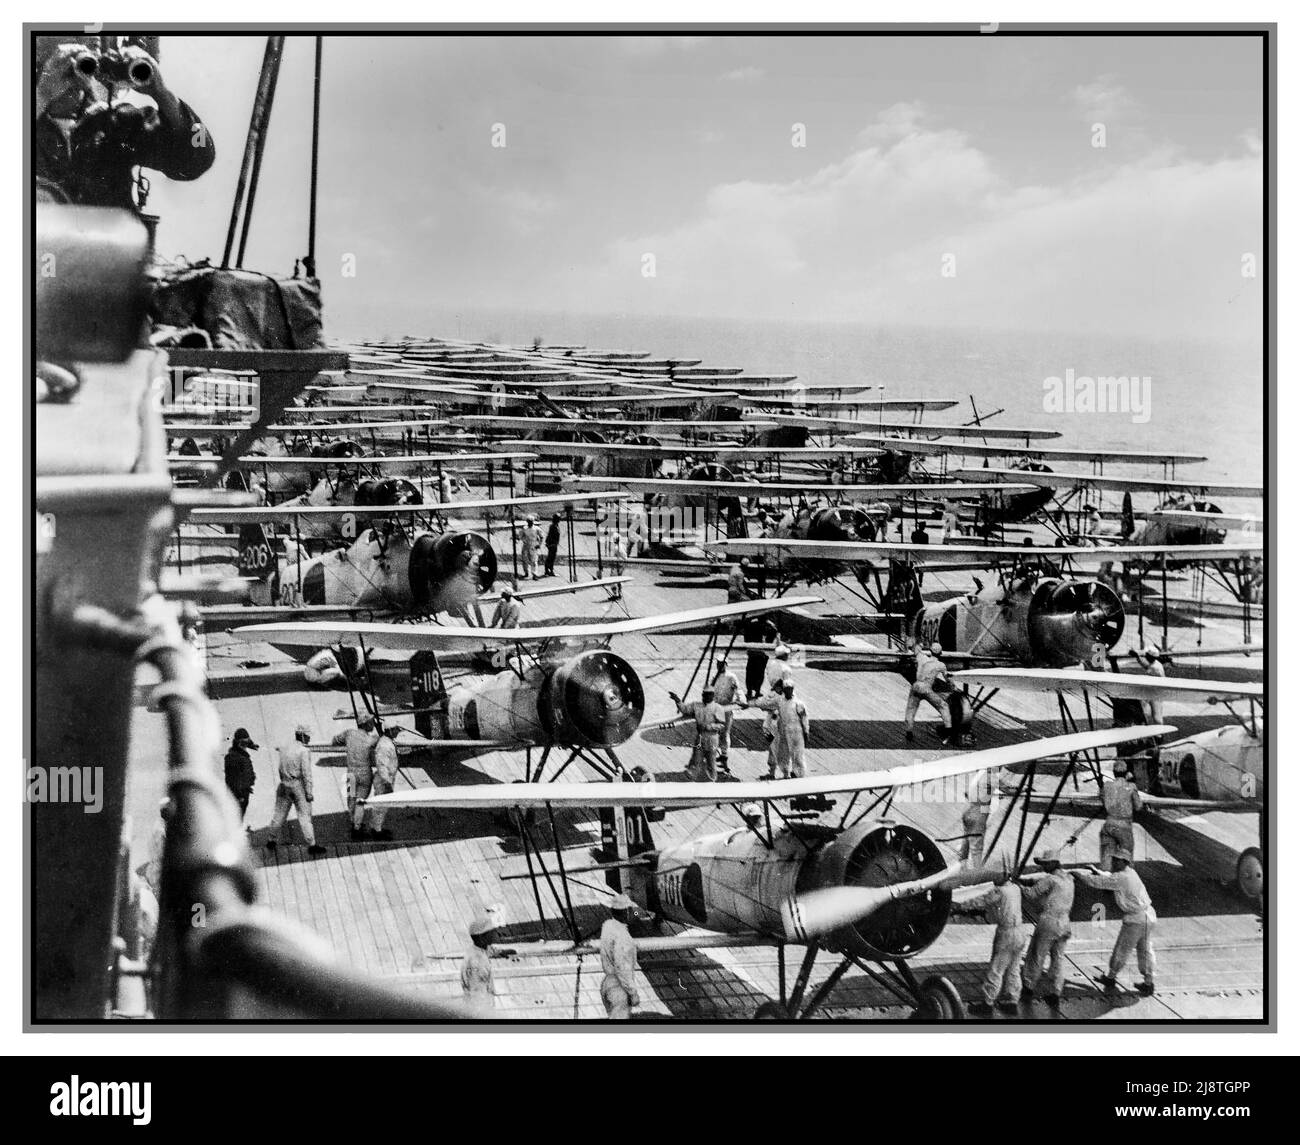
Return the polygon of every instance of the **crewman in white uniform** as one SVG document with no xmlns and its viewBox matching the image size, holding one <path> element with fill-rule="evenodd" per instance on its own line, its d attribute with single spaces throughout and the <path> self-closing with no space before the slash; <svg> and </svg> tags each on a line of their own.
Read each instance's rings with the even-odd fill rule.
<svg viewBox="0 0 1300 1145">
<path fill-rule="evenodd" d="M 601 985 L 601 996 L 609 1020 L 628 1020 L 632 1011 L 639 1003 L 639 996 L 636 986 L 636 974 L 638 966 L 636 945 L 626 925 L 635 904 L 625 895 L 619 893 L 610 904 L 612 917 L 603 923 L 599 938 L 599 953 L 604 976 Z"/>
<path fill-rule="evenodd" d="M 1160 651 L 1154 644 L 1148 643 L 1141 651 L 1136 654 L 1138 662 L 1142 667 L 1145 674 L 1151 677 L 1163 679 L 1167 676 L 1164 665 L 1160 658 Z M 1153 700 L 1146 705 L 1149 722 L 1154 725 L 1163 723 L 1163 702 L 1159 700 Z"/>
<path fill-rule="evenodd" d="M 786 682 L 793 682 L 793 668 L 789 661 L 791 652 L 788 646 L 778 640 L 765 667 L 762 691 L 755 705 L 766 712 L 762 729 L 768 748 L 768 778 L 784 777 L 788 772 L 788 759 L 782 756 L 778 739 L 776 703 L 764 704 L 762 700 L 778 700 L 783 694 Z"/>
<path fill-rule="evenodd" d="M 719 656 L 716 661 L 716 673 L 712 683 L 715 703 L 724 711 L 724 726 L 719 740 L 718 763 L 721 771 L 730 774 L 729 757 L 734 716 L 737 709 L 746 707 L 743 691 L 738 677 L 728 669 L 726 656 Z"/>
<path fill-rule="evenodd" d="M 1114 778 L 1103 784 L 1102 801 L 1107 816 L 1100 833 L 1100 866 L 1103 871 L 1111 872 L 1113 859 L 1117 853 L 1122 852 L 1130 856 L 1135 855 L 1135 840 L 1132 822 L 1144 805 L 1141 792 L 1128 776 L 1127 764 L 1121 759 L 1116 759 L 1112 768 Z"/>
<path fill-rule="evenodd" d="M 373 750 L 373 774 L 371 792 L 374 796 L 392 793 L 400 764 L 395 739 L 401 728 L 396 724 L 389 724 L 375 742 Z M 384 825 L 388 808 L 382 805 L 369 809 L 370 830 L 374 838 L 387 840 L 392 838 L 391 832 L 385 830 Z"/>
<path fill-rule="evenodd" d="M 995 926 L 990 962 L 982 988 L 982 999 L 971 1004 L 969 1008 L 972 1014 L 983 1017 L 991 1016 L 995 1003 L 1004 1013 L 1015 1014 L 1019 1012 L 1018 1000 L 1022 989 L 1021 968 L 1030 939 L 1030 931 L 1023 921 L 1021 888 L 1014 882 L 1006 879 L 985 894 L 963 904 L 960 912 L 968 914 L 983 914 L 988 922 Z"/>
<path fill-rule="evenodd" d="M 702 700 L 694 702 L 687 702 L 670 692 L 680 714 L 693 720 L 696 728 L 696 738 L 694 742 L 691 761 L 687 769 L 692 778 L 699 777 L 708 782 L 717 781 L 719 738 L 725 727 L 726 714 L 716 702 L 713 688 L 707 684 L 702 691 Z"/>
<path fill-rule="evenodd" d="M 775 646 L 766 666 L 764 676 L 763 694 L 768 695 L 783 688 L 786 682 L 793 682 L 793 667 L 790 662 L 791 648 L 780 641 Z"/>
<path fill-rule="evenodd" d="M 277 847 L 279 834 L 287 820 L 291 807 L 297 810 L 300 828 L 307 843 L 309 854 L 316 855 L 324 854 L 326 849 L 316 843 L 312 818 L 312 803 L 314 799 L 313 769 L 309 747 L 312 732 L 303 724 L 299 724 L 295 729 L 293 742 L 279 749 L 278 780 L 275 809 L 268 828 L 269 836 L 265 847 L 273 850 Z"/>
<path fill-rule="evenodd" d="M 1022 891 L 1022 902 L 1037 910 L 1037 919 L 1027 953 L 1023 975 L 1022 1001 L 1031 1002 L 1046 968 L 1047 981 L 1043 1001 L 1053 1010 L 1058 1010 L 1066 971 L 1065 953 L 1072 934 L 1070 917 L 1074 902 L 1075 886 L 1072 875 L 1063 869 L 1057 852 L 1049 852 L 1036 858 L 1035 862 L 1046 874 L 1032 882 Z"/>
<path fill-rule="evenodd" d="M 756 706 L 771 713 L 774 723 L 774 739 L 769 751 L 769 778 L 803 777 L 805 773 L 805 749 L 810 726 L 806 706 L 801 699 L 796 698 L 794 682 L 790 680 L 785 683 L 780 691 L 757 702 Z"/>
<path fill-rule="evenodd" d="M 976 869 L 982 864 L 987 827 L 992 811 L 993 800 L 1000 780 L 1000 768 L 974 774 L 969 781 L 968 792 L 969 802 L 962 814 L 963 837 L 959 855 L 969 868 Z"/>
<path fill-rule="evenodd" d="M 331 744 L 344 746 L 347 763 L 347 805 L 352 840 L 358 840 L 367 837 L 363 824 L 365 810 L 365 802 L 371 791 L 373 771 L 373 748 L 379 737 L 375 729 L 375 720 L 369 714 L 360 719 L 358 726 L 337 734 Z"/>
<path fill-rule="evenodd" d="M 1157 917 L 1146 888 L 1132 865 L 1132 855 L 1120 852 L 1113 856 L 1115 871 L 1109 874 L 1093 868 L 1090 872 L 1074 871 L 1074 876 L 1091 888 L 1111 891 L 1122 918 L 1121 928 L 1111 955 L 1107 974 L 1098 977 L 1106 991 L 1117 989 L 1119 975 L 1136 949 L 1139 971 L 1144 978 L 1137 988 L 1139 995 L 1150 996 L 1155 992 L 1156 963 L 1153 940 Z"/>
<path fill-rule="evenodd" d="M 957 535 L 962 535 L 958 505 L 953 502 L 944 502 L 942 522 L 941 543 L 946 543 L 950 536 Z"/>
<path fill-rule="evenodd" d="M 521 570 L 520 575 L 523 579 L 536 578 L 538 574 L 538 563 L 543 541 L 541 533 L 537 526 L 535 517 L 531 514 L 526 517 L 525 525 L 520 536 L 520 550 Z"/>
<path fill-rule="evenodd" d="M 520 627 L 521 602 L 511 587 L 507 586 L 502 589 L 489 627 L 504 629 L 515 629 Z"/>
<path fill-rule="evenodd" d="M 611 530 L 609 550 L 610 558 L 610 571 L 612 576 L 621 577 L 624 573 L 627 554 L 626 546 L 622 533 L 617 530 Z M 622 599 L 622 583 L 610 586 L 610 598 L 614 600 Z"/>
<path fill-rule="evenodd" d="M 495 1007 L 495 990 L 489 949 L 494 936 L 494 925 L 489 915 L 481 914 L 470 924 L 469 933 L 471 941 L 462 964 L 460 977 L 464 998 L 475 1010 L 490 1011 Z"/>
<path fill-rule="evenodd" d="M 905 738 L 908 743 L 914 741 L 914 722 L 921 701 L 928 703 L 940 714 L 944 729 L 941 739 L 947 740 L 952 731 L 950 714 L 946 698 L 948 679 L 948 669 L 940 657 L 943 650 L 942 645 L 936 641 L 930 645 L 929 650 L 919 648 L 916 655 L 916 678 L 909 691 L 904 714 Z"/>
</svg>

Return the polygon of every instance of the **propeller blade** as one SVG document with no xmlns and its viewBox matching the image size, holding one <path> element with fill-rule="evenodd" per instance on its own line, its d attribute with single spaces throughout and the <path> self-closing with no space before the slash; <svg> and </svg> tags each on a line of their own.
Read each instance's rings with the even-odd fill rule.
<svg viewBox="0 0 1300 1145">
<path fill-rule="evenodd" d="M 866 887 L 844 886 L 815 890 L 800 896 L 791 895 L 781 907 L 782 924 L 787 940 L 795 942 L 806 942 L 862 920 L 891 902 L 941 887 L 962 873 L 961 864 L 955 864 L 930 876 L 885 887 Z"/>
</svg>

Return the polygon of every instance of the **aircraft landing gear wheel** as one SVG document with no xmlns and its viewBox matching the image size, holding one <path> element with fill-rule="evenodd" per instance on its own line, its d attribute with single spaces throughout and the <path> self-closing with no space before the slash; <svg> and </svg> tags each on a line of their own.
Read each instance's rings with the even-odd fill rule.
<svg viewBox="0 0 1300 1145">
<path fill-rule="evenodd" d="M 1243 851 L 1237 860 L 1236 881 L 1239 892 L 1250 901 L 1257 903 L 1262 900 L 1264 885 L 1264 865 L 1261 852 L 1258 848 L 1252 847 Z"/>
<path fill-rule="evenodd" d="M 960 994 L 954 984 L 948 978 L 940 976 L 930 976 L 922 982 L 920 988 L 920 1004 L 912 1015 L 914 1020 L 933 1021 L 960 1021 L 966 1018 L 966 1010 Z"/>
<path fill-rule="evenodd" d="M 779 1002 L 769 1000 L 760 1005 L 755 1012 L 754 1021 L 791 1021 L 792 1016 L 787 1008 Z"/>
</svg>

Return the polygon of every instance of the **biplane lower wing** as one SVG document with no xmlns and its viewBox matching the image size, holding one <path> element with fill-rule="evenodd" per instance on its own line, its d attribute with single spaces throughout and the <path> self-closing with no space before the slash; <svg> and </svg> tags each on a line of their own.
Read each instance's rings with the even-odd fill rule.
<svg viewBox="0 0 1300 1145">
<path fill-rule="evenodd" d="M 897 451 L 925 455 L 957 454 L 971 456 L 1001 457 L 1005 456 L 1024 457 L 1047 461 L 1067 461 L 1116 462 L 1130 464 L 1189 464 L 1207 461 L 1204 455 L 1176 452 L 1153 452 L 1130 450 L 1106 450 L 1024 446 L 1015 441 L 1000 445 L 966 440 L 943 440 L 940 433 L 933 434 L 934 440 L 923 438 L 905 441 L 868 432 L 854 435 L 849 440 L 884 446 Z M 987 433 L 989 426 L 973 427 L 979 434 Z M 913 428 L 919 433 L 931 427 L 921 425 Z M 984 470 L 968 470 L 972 473 Z"/>
<path fill-rule="evenodd" d="M 845 542 L 771 538 L 737 538 L 702 543 L 705 550 L 740 555 L 778 553 L 792 558 L 855 561 L 905 560 L 923 567 L 939 567 L 957 564 L 968 565 L 971 561 L 1009 562 L 1033 559 L 1057 561 L 1067 558 L 1076 563 L 1171 560 L 1185 561 L 1245 559 L 1262 553 L 1262 542 L 1215 545 L 1121 545 L 1106 547 L 1077 546 L 1037 547 L 1009 545 L 951 545 L 849 541 Z"/>
<path fill-rule="evenodd" d="M 1129 673 L 1098 672 L 1081 669 L 1043 669 L 1010 668 L 1006 669 L 974 669 L 953 673 L 954 682 L 1042 693 L 1066 693 L 1152 702 L 1204 701 L 1241 699 L 1262 700 L 1264 693 L 1262 683 L 1243 683 L 1154 677 Z"/>
<path fill-rule="evenodd" d="M 1230 802 L 1142 793 L 1143 808 L 1212 811 L 1224 811 L 1247 810 L 1257 807 L 1259 803 L 1246 800 Z M 1096 815 L 1105 811 L 1100 795 L 1084 795 L 1061 793 L 1055 797 L 1054 809 L 1060 811 L 1071 811 L 1084 815 Z M 1050 797 L 1051 793 L 1030 789 L 1019 794 L 1032 800 L 1042 800 Z M 1001 794 L 1008 798 L 1018 794 L 1015 788 L 1003 788 Z"/>
<path fill-rule="evenodd" d="M 372 648 L 414 652 L 423 650 L 438 651 L 487 645 L 512 645 L 608 639 L 615 636 L 670 631 L 712 622 L 721 622 L 818 603 L 821 598 L 808 596 L 778 598 L 709 607 L 665 615 L 594 624 L 528 627 L 511 629 L 375 623 L 327 623 L 303 625 L 268 624 L 245 626 L 235 630 L 236 635 L 272 644 L 320 647 L 335 643 L 362 645 Z"/>
<path fill-rule="evenodd" d="M 1250 514 L 1229 514 L 1216 512 L 1181 509 L 1158 509 L 1150 511 L 1133 513 L 1136 520 L 1157 521 L 1180 525 L 1215 527 L 1223 529 L 1236 528 L 1262 530 L 1263 522 L 1259 516 Z"/>
<path fill-rule="evenodd" d="M 294 455 L 243 455 L 230 464 L 237 469 L 263 469 L 301 468 L 322 469 L 438 465 L 452 466 L 469 462 L 498 461 L 535 461 L 538 454 L 531 452 L 512 451 L 496 453 L 455 453 L 408 455 L 380 455 L 365 457 L 324 458 Z M 198 467 L 219 463 L 221 459 L 212 455 L 193 456 L 181 454 L 170 454 L 167 459 L 170 465 Z"/>
<path fill-rule="evenodd" d="M 370 805 L 480 809 L 504 809 L 516 807 L 630 807 L 651 805 L 677 809 L 752 802 L 758 803 L 905 787 L 1073 753 L 1098 750 L 1177 731 L 1173 726 L 1157 725 L 1076 733 L 872 771 L 759 782 L 658 782 L 522 783 L 435 787 L 371 797 Z"/>
<path fill-rule="evenodd" d="M 638 937 L 633 938 L 638 954 L 692 952 L 712 948 L 731 948 L 785 945 L 778 936 L 755 933 L 721 933 L 697 929 L 688 929 L 679 933 Z M 594 941 L 575 942 L 564 940 L 492 943 L 488 949 L 492 957 L 505 958 L 523 954 L 529 957 L 568 957 L 599 954 L 599 943 Z"/>
<path fill-rule="evenodd" d="M 535 745 L 528 741 L 514 740 L 479 740 L 427 738 L 402 727 L 401 732 L 415 741 L 397 740 L 396 745 L 398 751 L 440 748 L 446 750 L 467 750 L 479 753 L 496 750 L 523 750 Z M 310 752 L 326 755 L 342 755 L 345 750 L 343 746 L 329 743 L 314 743 L 307 746 Z"/>
<path fill-rule="evenodd" d="M 1050 472 L 1013 469 L 972 468 L 957 470 L 951 475 L 959 479 L 1004 480 L 1014 482 L 1025 482 L 1047 488 L 1085 487 L 1100 490 L 1139 492 L 1195 492 L 1210 496 L 1263 497 L 1264 491 L 1261 486 L 1239 483 L 1211 482 L 1175 478 L 1165 479 L 1109 476 L 1055 471 Z"/>
<path fill-rule="evenodd" d="M 333 605 L 267 605 L 226 604 L 199 607 L 208 630 L 220 630 L 248 622 L 284 622 L 288 620 L 302 620 L 310 622 L 338 621 L 343 622 L 362 617 L 369 619 L 392 614 L 374 607 L 350 608 Z M 632 577 L 618 576 L 575 582 L 565 582 L 558 585 L 516 590 L 516 598 L 531 599 L 605 589 L 631 582 Z M 476 598 L 479 605 L 493 604 L 500 600 L 500 593 L 492 593 Z"/>
</svg>

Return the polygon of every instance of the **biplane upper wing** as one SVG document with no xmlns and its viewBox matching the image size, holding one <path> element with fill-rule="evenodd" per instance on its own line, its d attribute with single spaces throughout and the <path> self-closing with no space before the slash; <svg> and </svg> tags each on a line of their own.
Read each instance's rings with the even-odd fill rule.
<svg viewBox="0 0 1300 1145">
<path fill-rule="evenodd" d="M 762 406 L 795 406 L 813 408 L 827 408 L 893 410 L 904 412 L 942 411 L 958 405 L 956 399 L 862 398 L 805 398 L 801 395 L 789 396 L 745 393 L 738 396 L 747 403 Z"/>
<path fill-rule="evenodd" d="M 997 425 L 987 423 L 948 425 L 912 422 L 891 422 L 882 420 L 874 423 L 845 423 L 863 426 L 859 436 L 880 438 L 892 447 L 903 444 L 898 434 L 907 434 L 909 439 L 970 438 L 1016 441 L 1050 440 L 1062 437 L 1060 431 L 1033 427 Z"/>
<path fill-rule="evenodd" d="M 746 419 L 742 422 L 732 421 L 693 421 L 622 418 L 573 418 L 516 416 L 508 415 L 458 415 L 452 419 L 455 424 L 475 428 L 532 431 L 614 429 L 618 430 L 647 429 L 689 430 L 693 432 L 733 432 L 776 428 L 780 423 L 773 419 Z"/>
<path fill-rule="evenodd" d="M 1066 558 L 1078 563 L 1137 560 L 1220 560 L 1248 558 L 1262 552 L 1262 541 L 1218 545 L 1086 546 L 1037 547 L 1005 545 L 940 545 L 905 543 L 816 541 L 778 538 L 735 538 L 703 543 L 702 547 L 709 551 L 743 554 L 779 553 L 798 558 L 855 561 L 892 559 L 913 562 L 924 566 L 967 565 L 974 561 L 1014 561 L 1029 558 L 1055 560 Z"/>
<path fill-rule="evenodd" d="M 519 783 L 434 787 L 370 797 L 371 805 L 490 809 L 549 805 L 553 807 L 619 807 L 652 805 L 675 808 L 705 807 L 720 804 L 781 801 L 802 797 L 852 793 L 897 788 L 1074 753 L 1097 750 L 1175 732 L 1168 724 L 1075 733 L 871 771 L 760 782 L 647 782 Z"/>
<path fill-rule="evenodd" d="M 1042 487 L 1055 488 L 1077 486 L 1103 490 L 1156 493 L 1189 491 L 1215 496 L 1262 497 L 1264 492 L 1262 486 L 1240 483 L 1208 482 L 1194 479 L 1121 477 L 1054 471 L 974 468 L 957 470 L 953 475 L 960 479 L 1006 480 L 1016 482 L 1025 482 Z"/>
<path fill-rule="evenodd" d="M 1264 694 L 1262 682 L 1227 682 L 1196 679 L 1162 678 L 1130 673 L 1097 672 L 1080 669 L 1007 669 L 973 669 L 953 673 L 951 678 L 957 682 L 1041 693 L 1065 692 L 1150 702 L 1165 702 L 1224 699 L 1262 699 Z"/>
<path fill-rule="evenodd" d="M 473 511 L 507 510 L 513 507 L 526 509 L 602 500 L 618 500 L 629 496 L 625 491 L 603 490 L 496 499 L 466 500 L 418 505 L 394 506 L 262 506 L 229 509 L 221 508 L 192 510 L 188 519 L 194 523 L 215 522 L 231 523 L 254 522 L 283 522 L 301 518 L 305 519 L 339 517 L 350 514 L 356 517 L 375 518 L 436 514 L 454 517 Z"/>
<path fill-rule="evenodd" d="M 688 443 L 661 445 L 612 443 L 510 440 L 498 443 L 504 448 L 526 449 L 542 456 L 618 456 L 651 458 L 728 456 L 733 457 L 765 457 L 779 455 L 783 461 L 861 457 L 878 453 L 877 449 L 865 446 L 807 447 L 724 445 L 707 443 Z"/>
<path fill-rule="evenodd" d="M 827 484 L 824 478 L 815 482 L 695 480 L 669 478 L 575 477 L 569 481 L 577 485 L 594 484 L 617 485 L 625 490 L 642 493 L 713 493 L 736 496 L 793 496 L 803 493 L 821 494 L 856 501 L 918 496 L 933 498 L 971 496 L 983 493 L 1010 493 L 1032 491 L 1032 487 L 987 483 L 937 484 L 929 483 L 907 484 Z"/>
<path fill-rule="evenodd" d="M 537 454 L 529 452 L 506 452 L 502 453 L 453 453 L 414 455 L 383 455 L 367 457 L 325 458 L 306 456 L 278 455 L 271 456 L 247 455 L 235 460 L 233 467 L 243 469 L 276 468 L 299 468 L 382 467 L 441 464 L 452 465 L 459 463 L 493 461 L 523 461 L 536 460 Z M 210 456 L 191 456 L 175 454 L 167 456 L 170 464 L 200 466 L 206 463 L 215 464 L 220 459 Z"/>
<path fill-rule="evenodd" d="M 1025 446 L 1014 441 L 1002 444 L 989 444 L 964 440 L 931 440 L 924 437 L 910 440 L 884 437 L 874 433 L 853 434 L 847 439 L 889 448 L 896 451 L 920 454 L 958 454 L 972 456 L 1020 456 L 1039 460 L 1120 462 L 1134 464 L 1168 464 L 1205 462 L 1206 456 L 1179 452 L 1156 452 L 1125 450 L 1074 449 L 1059 447 Z M 927 427 L 919 426 L 915 430 L 922 431 Z"/>
<path fill-rule="evenodd" d="M 722 605 L 664 615 L 593 624 L 524 627 L 512 629 L 376 623 L 325 623 L 298 625 L 268 624 L 245 626 L 234 630 L 234 634 L 271 644 L 318 647 L 339 643 L 402 651 L 438 650 L 489 645 L 510 645 L 607 639 L 614 636 L 671 631 L 711 622 L 731 620 L 817 603 L 822 598 L 806 596 L 776 598 Z"/>
<path fill-rule="evenodd" d="M 345 436 L 349 433 L 394 430 L 406 431 L 449 426 L 450 422 L 445 419 L 410 419 L 395 421 L 315 422 L 277 424 L 260 427 L 262 435 L 297 434 L 327 434 Z M 163 426 L 167 436 L 196 438 L 218 436 L 230 436 L 253 427 L 248 423 L 212 424 L 169 422 Z"/>
</svg>

